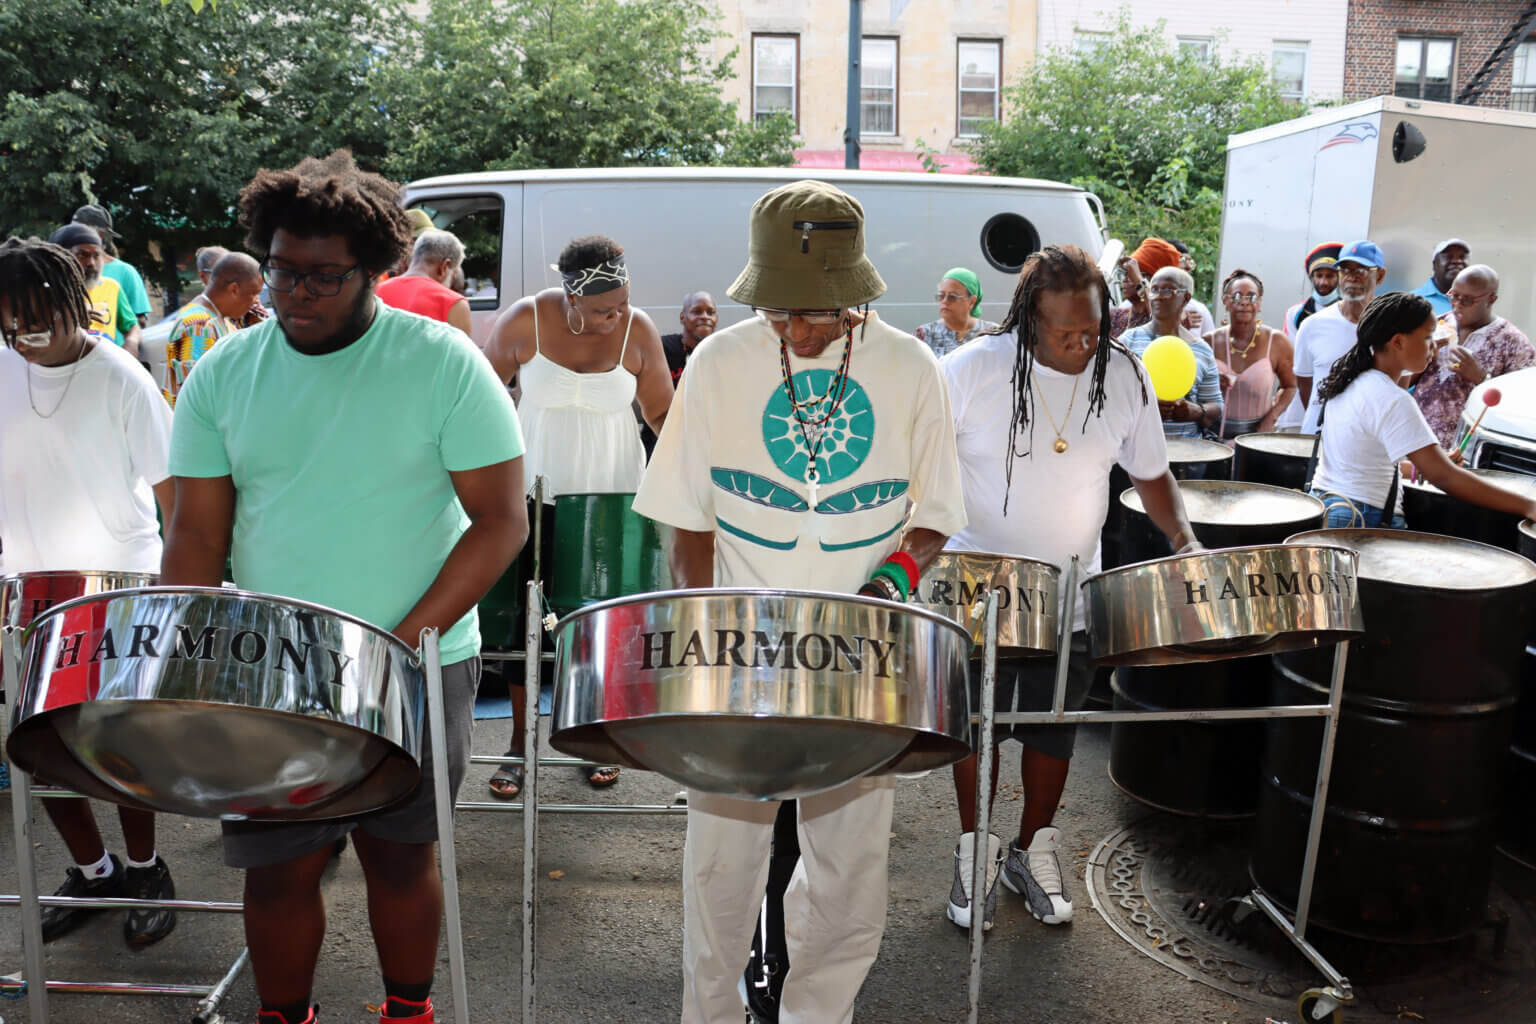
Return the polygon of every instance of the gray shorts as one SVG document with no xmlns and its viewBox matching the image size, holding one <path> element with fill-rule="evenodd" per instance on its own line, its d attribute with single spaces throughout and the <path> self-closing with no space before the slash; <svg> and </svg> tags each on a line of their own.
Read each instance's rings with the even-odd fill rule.
<svg viewBox="0 0 1536 1024">
<path fill-rule="evenodd" d="M 1049 711 L 1052 705 L 1057 658 L 1043 657 L 998 662 L 994 707 L 995 712 L 1030 711 Z M 997 724 L 994 728 L 994 742 L 999 745 L 1006 739 L 1016 739 L 1024 746 L 1059 760 L 1070 760 L 1074 749 L 1076 724 L 1016 725 Z M 1074 711 L 1083 709 L 1094 675 L 1094 668 L 1089 659 L 1087 632 L 1079 631 L 1073 634 L 1066 678 L 1065 710 Z M 973 708 L 980 708 L 981 662 L 971 663 L 971 699 Z M 971 731 L 972 749 L 979 747 L 980 730 L 974 726 Z"/>
<path fill-rule="evenodd" d="M 416 789 L 394 805 L 358 817 L 312 822 L 271 822 L 243 821 L 222 823 L 225 864 L 235 868 L 254 868 L 286 863 L 329 846 L 358 827 L 376 838 L 402 843 L 431 843 L 437 840 L 432 750 L 424 722 L 422 777 Z M 451 797 L 455 797 L 466 773 L 471 746 L 474 701 L 481 673 L 481 659 L 477 656 L 443 666 L 445 737 L 449 761 Z"/>
</svg>

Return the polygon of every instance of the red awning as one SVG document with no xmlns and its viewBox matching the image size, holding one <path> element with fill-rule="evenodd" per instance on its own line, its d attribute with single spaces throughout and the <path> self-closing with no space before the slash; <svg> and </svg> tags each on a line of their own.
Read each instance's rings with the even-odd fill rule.
<svg viewBox="0 0 1536 1024">
<path fill-rule="evenodd" d="M 860 155 L 860 170 L 925 172 L 921 154 L 914 152 L 877 149 L 864 149 Z M 844 150 L 825 150 L 801 149 L 795 151 L 795 166 L 806 168 L 843 168 L 845 164 Z M 967 154 L 935 154 L 942 168 L 941 173 L 956 174 L 970 174 L 981 173 L 980 166 Z"/>
</svg>

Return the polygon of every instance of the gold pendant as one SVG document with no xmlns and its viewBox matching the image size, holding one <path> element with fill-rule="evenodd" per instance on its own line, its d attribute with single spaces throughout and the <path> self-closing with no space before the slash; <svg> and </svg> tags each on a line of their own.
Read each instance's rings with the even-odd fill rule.
<svg viewBox="0 0 1536 1024">
<path fill-rule="evenodd" d="M 1069 446 L 1067 442 L 1062 438 L 1058 437 L 1053 446 L 1056 453 L 1063 453 L 1067 451 Z"/>
</svg>

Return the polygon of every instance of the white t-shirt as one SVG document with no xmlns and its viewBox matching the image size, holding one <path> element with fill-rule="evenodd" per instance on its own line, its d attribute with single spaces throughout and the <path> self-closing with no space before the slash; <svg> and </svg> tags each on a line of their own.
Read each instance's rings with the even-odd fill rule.
<svg viewBox="0 0 1536 1024">
<path fill-rule="evenodd" d="M 1297 334 L 1294 366 L 1297 377 L 1311 377 L 1311 400 L 1306 406 L 1301 433 L 1316 433 L 1320 403 L 1318 393 L 1337 359 L 1353 347 L 1357 339 L 1357 325 L 1343 317 L 1340 303 L 1335 303 L 1326 309 L 1314 314 L 1303 323 Z"/>
<path fill-rule="evenodd" d="M 813 491 L 806 479 L 808 447 L 793 417 L 780 366 L 780 342 L 769 326 L 756 317 L 711 335 L 693 352 L 633 505 L 638 513 L 681 529 L 715 532 L 715 584 L 855 592 L 896 547 L 902 528 L 928 528 L 948 537 L 966 524 L 949 407 L 937 360 L 927 346 L 870 314 L 864 327 L 855 328 L 846 395 L 816 456 L 820 477 Z M 824 396 L 840 364 L 845 341 L 837 339 L 815 360 L 789 356 L 798 401 Z M 805 411 L 812 421 L 823 413 L 825 401 Z"/>
<path fill-rule="evenodd" d="M 98 340 L 78 363 L 59 367 L 30 366 L 9 347 L 0 352 L 0 566 L 6 574 L 50 570 L 105 570 L 158 572 L 162 549 L 151 486 L 167 479 L 172 413 L 151 377 L 117 345 Z"/>
<path fill-rule="evenodd" d="M 1117 462 L 1135 479 L 1159 477 L 1168 467 L 1167 451 L 1156 398 L 1140 360 L 1117 349 L 1110 354 L 1105 381 L 1105 403 L 1101 414 L 1087 416 L 1093 364 L 1076 378 L 1033 363 L 1032 434 L 1019 438 L 1019 448 L 1032 454 L 1014 457 L 1007 513 L 1003 514 L 1006 460 L 1012 414 L 1015 337 L 1011 334 L 979 338 L 944 358 L 941 364 L 950 392 L 968 525 L 950 538 L 946 548 L 1023 556 L 1048 561 L 1065 570 L 1073 554 L 1081 558 L 1082 578 L 1100 569 L 1099 539 L 1107 513 L 1110 468 Z M 1067 452 L 1054 452 L 1055 432 L 1041 407 L 1040 393 L 1059 424 L 1065 412 Z M 1077 601 L 1073 629 L 1084 628 L 1084 602 Z"/>
<path fill-rule="evenodd" d="M 1191 331 L 1197 338 L 1201 338 L 1217 329 L 1217 325 L 1208 307 L 1197 299 L 1191 298 L 1186 307 L 1186 311 L 1193 311 L 1199 314 L 1199 323 Z"/>
<path fill-rule="evenodd" d="M 1371 369 L 1360 375 L 1344 391 L 1327 402 L 1314 488 L 1341 494 L 1355 502 L 1380 507 L 1384 504 L 1399 462 L 1413 451 L 1439 443 L 1413 397 L 1379 370 Z M 1401 511 L 1402 493 L 1399 487 L 1394 511 Z"/>
</svg>

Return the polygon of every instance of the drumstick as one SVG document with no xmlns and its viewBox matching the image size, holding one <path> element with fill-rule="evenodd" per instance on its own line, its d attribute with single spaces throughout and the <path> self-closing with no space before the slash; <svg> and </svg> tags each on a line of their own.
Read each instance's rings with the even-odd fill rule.
<svg viewBox="0 0 1536 1024">
<path fill-rule="evenodd" d="M 1457 454 L 1464 454 L 1467 445 L 1478 428 L 1483 418 L 1490 408 L 1499 404 L 1502 397 L 1500 390 L 1495 387 L 1490 387 L 1485 392 L 1483 397 L 1484 405 L 1474 422 L 1470 430 L 1457 449 Z"/>
</svg>

